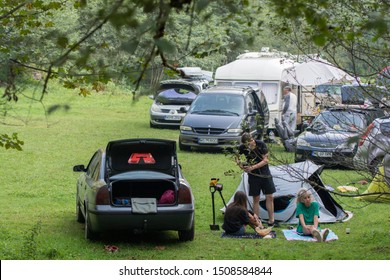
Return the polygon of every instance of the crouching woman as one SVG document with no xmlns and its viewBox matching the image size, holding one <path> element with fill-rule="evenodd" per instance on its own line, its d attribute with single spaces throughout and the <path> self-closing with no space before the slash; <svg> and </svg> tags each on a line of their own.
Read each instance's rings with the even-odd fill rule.
<svg viewBox="0 0 390 280">
<path fill-rule="evenodd" d="M 233 202 L 226 208 L 224 216 L 224 222 L 222 226 L 226 234 L 239 236 L 246 233 L 246 226 L 248 225 L 252 228 L 259 234 L 263 236 L 270 232 L 264 228 L 260 220 L 256 214 L 251 214 L 247 209 L 247 197 L 245 193 L 241 191 L 237 191 L 234 196 Z"/>
<path fill-rule="evenodd" d="M 314 201 L 314 198 L 310 191 L 304 188 L 303 188 L 298 191 L 297 196 L 297 200 L 296 217 L 299 219 L 297 228 L 297 232 L 302 235 L 313 236 L 318 242 L 325 241 L 329 233 L 329 229 L 325 229 L 322 234 L 319 223 L 319 207 L 318 203 Z"/>
</svg>

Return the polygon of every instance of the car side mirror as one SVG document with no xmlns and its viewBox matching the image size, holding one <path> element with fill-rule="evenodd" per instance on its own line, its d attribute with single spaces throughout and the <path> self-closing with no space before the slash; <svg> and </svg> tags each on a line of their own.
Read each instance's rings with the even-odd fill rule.
<svg viewBox="0 0 390 280">
<path fill-rule="evenodd" d="M 149 95 L 148 98 L 154 100 L 154 95 Z"/>
<path fill-rule="evenodd" d="M 186 107 L 180 107 L 179 111 L 182 113 L 187 113 L 187 111 Z"/>
<path fill-rule="evenodd" d="M 84 172 L 85 170 L 85 166 L 83 165 L 76 165 L 73 167 L 73 171 L 76 172 Z"/>
</svg>

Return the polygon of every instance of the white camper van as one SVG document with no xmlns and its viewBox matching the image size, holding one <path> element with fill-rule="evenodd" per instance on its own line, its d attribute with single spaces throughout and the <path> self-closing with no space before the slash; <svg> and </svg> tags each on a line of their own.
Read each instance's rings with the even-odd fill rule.
<svg viewBox="0 0 390 280">
<path fill-rule="evenodd" d="M 241 86 L 246 85 L 261 89 L 265 95 L 269 106 L 270 116 L 269 128 L 274 129 L 275 127 L 274 119 L 276 118 L 281 119 L 282 103 L 282 91 L 284 86 L 289 85 L 281 80 L 283 70 L 291 68 L 294 66 L 295 62 L 289 58 L 287 53 L 274 52 L 270 52 L 267 50 L 263 50 L 260 52 L 247 52 L 237 57 L 237 60 L 217 68 L 215 75 L 215 85 L 234 86 Z M 296 93 L 298 89 L 293 89 L 294 93 Z"/>
</svg>

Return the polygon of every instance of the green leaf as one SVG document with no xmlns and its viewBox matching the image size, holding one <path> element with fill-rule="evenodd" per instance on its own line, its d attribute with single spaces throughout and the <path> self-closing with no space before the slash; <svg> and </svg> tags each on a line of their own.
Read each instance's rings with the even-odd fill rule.
<svg viewBox="0 0 390 280">
<path fill-rule="evenodd" d="M 318 34 L 320 35 L 313 35 L 313 37 L 312 38 L 314 43 L 318 46 L 324 46 L 326 43 L 326 37 L 322 34 Z"/>
<path fill-rule="evenodd" d="M 173 44 L 166 39 L 165 38 L 161 38 L 155 41 L 158 48 L 162 53 L 174 53 L 175 49 L 175 48 L 174 44 Z"/>
<path fill-rule="evenodd" d="M 60 47 L 65 48 L 68 46 L 69 41 L 67 37 L 65 36 L 61 36 L 57 38 L 57 43 Z"/>
<path fill-rule="evenodd" d="M 210 2 L 211 1 L 205 0 L 198 0 L 196 3 L 195 10 L 198 12 L 200 12 L 206 9 Z"/>
<path fill-rule="evenodd" d="M 80 95 L 81 95 L 85 97 L 92 94 L 91 93 L 87 88 L 80 88 L 79 96 Z"/>
<path fill-rule="evenodd" d="M 133 40 L 129 41 L 128 41 L 122 44 L 122 49 L 123 49 L 127 52 L 131 54 L 135 53 L 135 51 L 136 51 L 139 44 L 139 41 Z"/>
</svg>

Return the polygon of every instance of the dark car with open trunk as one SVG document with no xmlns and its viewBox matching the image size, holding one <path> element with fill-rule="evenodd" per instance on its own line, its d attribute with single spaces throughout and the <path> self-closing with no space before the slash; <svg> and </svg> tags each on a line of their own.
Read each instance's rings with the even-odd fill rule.
<svg viewBox="0 0 390 280">
<path fill-rule="evenodd" d="M 99 233 L 120 230 L 154 231 L 161 230 L 171 230 L 178 231 L 180 241 L 194 240 L 194 199 L 190 185 L 183 176 L 177 160 L 176 141 L 156 139 L 127 139 L 109 142 L 105 150 L 101 149 L 95 152 L 87 167 L 83 165 L 77 165 L 72 169 L 77 172 L 82 172 L 77 182 L 77 196 L 76 200 L 77 220 L 85 223 L 85 238 L 90 239 L 97 238 Z"/>
</svg>

